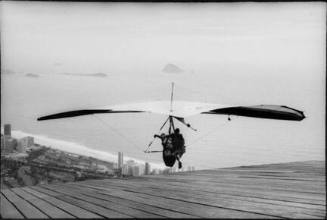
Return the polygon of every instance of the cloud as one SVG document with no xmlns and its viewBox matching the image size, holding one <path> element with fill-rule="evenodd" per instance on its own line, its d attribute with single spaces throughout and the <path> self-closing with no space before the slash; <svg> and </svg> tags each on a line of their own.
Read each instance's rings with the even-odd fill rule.
<svg viewBox="0 0 327 220">
<path fill-rule="evenodd" d="M 28 73 L 24 75 L 27 77 L 36 78 L 40 77 L 38 76 L 40 75 L 32 73 Z"/>
<path fill-rule="evenodd" d="M 96 77 L 107 77 L 108 75 L 104 73 L 85 73 L 87 74 L 79 73 L 61 73 L 65 75 L 79 76 L 83 76 Z"/>
</svg>

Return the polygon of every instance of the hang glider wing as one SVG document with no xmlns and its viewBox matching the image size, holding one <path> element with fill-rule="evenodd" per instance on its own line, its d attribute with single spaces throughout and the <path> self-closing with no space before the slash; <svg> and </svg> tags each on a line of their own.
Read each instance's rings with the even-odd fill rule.
<svg viewBox="0 0 327 220">
<path fill-rule="evenodd" d="M 288 120 L 300 121 L 304 119 L 306 117 L 305 116 L 302 111 L 297 110 L 286 106 L 272 105 L 259 105 L 255 106 L 240 106 L 234 107 L 220 108 L 209 110 L 211 111 L 202 112 L 202 114 L 219 114 L 234 115 L 250 117 L 263 118 L 271 119 Z"/>
<path fill-rule="evenodd" d="M 174 101 L 171 109 L 170 101 L 155 101 L 151 102 L 135 103 L 110 106 L 91 109 L 77 110 L 58 113 L 45 116 L 38 118 L 39 121 L 46 120 L 63 118 L 80 116 L 93 114 L 114 113 L 138 113 L 145 112 L 169 115 L 179 118 L 183 118 L 194 115 L 201 114 L 218 114 L 235 115 L 251 117 L 264 118 L 287 120 L 297 120 L 299 121 L 305 118 L 303 112 L 285 106 L 271 105 L 262 105 L 245 107 L 243 106 L 235 106 L 206 103 L 182 101 Z"/>
<path fill-rule="evenodd" d="M 215 108 L 223 107 L 222 105 L 203 103 L 192 102 L 182 101 L 175 101 L 173 104 L 173 110 L 171 111 L 170 101 L 153 101 L 151 102 L 146 102 L 125 104 L 109 106 L 97 108 L 68 111 L 39 117 L 37 120 L 39 121 L 63 118 L 74 117 L 93 114 L 114 113 L 139 113 L 144 112 L 161 114 L 166 115 L 171 115 L 177 117 L 182 118 L 193 115 L 199 114 L 204 111 L 208 111 Z"/>
<path fill-rule="evenodd" d="M 85 109 L 83 110 L 78 110 L 63 112 L 40 117 L 37 119 L 38 121 L 55 119 L 64 118 L 81 116 L 86 115 L 93 114 L 112 113 L 125 113 L 142 112 L 140 111 L 117 111 L 109 109 Z"/>
</svg>

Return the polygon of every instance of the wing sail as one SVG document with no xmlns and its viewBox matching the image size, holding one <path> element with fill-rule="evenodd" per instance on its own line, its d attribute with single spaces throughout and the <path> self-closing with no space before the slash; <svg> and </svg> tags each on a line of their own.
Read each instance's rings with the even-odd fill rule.
<svg viewBox="0 0 327 220">
<path fill-rule="evenodd" d="M 86 109 L 84 110 L 77 110 L 64 112 L 48 115 L 40 117 L 37 119 L 38 121 L 55 119 L 71 117 L 75 117 L 80 116 L 94 114 L 113 113 L 134 113 L 143 112 L 143 111 L 125 110 L 120 110 L 102 109 Z"/>
<path fill-rule="evenodd" d="M 202 112 L 202 114 L 221 114 L 234 115 L 250 117 L 263 118 L 271 119 L 288 120 L 299 121 L 304 120 L 305 116 L 302 111 L 297 110 L 286 106 L 272 105 L 259 105 L 255 106 L 241 106 L 222 108 L 213 109 L 209 111 Z"/>
<path fill-rule="evenodd" d="M 93 114 L 114 113 L 137 113 L 144 112 L 168 115 L 180 118 L 183 118 L 199 114 L 221 114 L 245 116 L 249 117 L 264 118 L 287 120 L 291 120 L 300 121 L 305 118 L 303 112 L 286 106 L 272 105 L 241 106 L 216 104 L 212 103 L 207 103 L 183 101 L 175 101 L 173 112 L 170 108 L 170 101 L 153 101 L 151 102 L 145 102 L 124 104 L 101 107 L 96 107 L 92 109 L 87 109 L 68 111 L 44 116 L 37 119 L 38 121 L 47 120 L 80 116 Z"/>
</svg>

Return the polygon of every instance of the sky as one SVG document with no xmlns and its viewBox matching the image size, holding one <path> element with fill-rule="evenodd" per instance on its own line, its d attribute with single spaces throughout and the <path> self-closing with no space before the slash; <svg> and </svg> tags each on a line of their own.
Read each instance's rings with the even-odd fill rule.
<svg viewBox="0 0 327 220">
<path fill-rule="evenodd" d="M 141 71 L 147 68 L 151 69 L 158 65 L 164 65 L 167 60 L 186 65 L 191 63 L 193 69 L 205 63 L 208 67 L 219 64 L 234 63 L 262 66 L 270 65 L 283 66 L 293 62 L 298 64 L 303 58 L 308 59 L 308 65 L 318 64 L 323 57 L 323 51 L 318 51 L 316 47 L 322 45 L 325 23 L 325 3 L 256 3 L 231 3 L 227 4 L 209 3 L 204 4 L 196 3 L 181 4 L 173 3 L 154 4 L 144 3 L 140 4 L 126 3 L 70 3 L 9 2 L 3 1 L 1 5 L 2 51 L 4 64 L 15 71 L 46 73 L 65 71 L 70 72 L 98 72 L 118 70 L 126 70 L 129 66 Z M 309 44 L 298 49 L 297 43 L 315 40 L 315 45 Z M 309 57 L 303 53 L 316 51 Z M 284 50 L 285 43 L 289 47 Z"/>
<path fill-rule="evenodd" d="M 293 146 L 286 153 L 294 152 L 295 146 L 306 145 L 314 149 L 315 154 L 307 158 L 324 158 L 325 138 L 325 121 L 326 53 L 326 4 L 322 2 L 284 3 L 108 3 L 28 2 L 2 1 L 0 5 L 1 45 L 1 117 L 4 122 L 13 123 L 19 131 L 70 139 L 69 135 L 57 134 L 56 126 L 43 127 L 32 120 L 40 114 L 51 113 L 76 107 L 96 106 L 159 99 L 169 99 L 170 82 L 176 82 L 176 99 L 193 101 L 247 105 L 264 104 L 281 104 L 303 110 L 307 117 L 301 124 L 288 124 L 263 120 L 239 118 L 233 126 L 217 133 L 223 135 L 216 139 L 210 136 L 202 144 L 210 146 L 218 143 L 227 149 L 230 144 L 258 146 L 266 142 L 269 147 L 286 143 Z M 121 120 L 125 120 L 123 129 L 130 129 L 133 138 L 141 140 L 143 146 L 147 144 L 163 118 L 150 118 L 157 123 L 148 122 L 145 135 L 132 126 L 142 120 L 129 116 L 118 119 L 110 119 L 114 128 L 122 126 Z M 197 135 L 185 130 L 186 137 L 193 140 L 212 130 L 216 125 L 214 120 L 199 116 L 190 118 L 192 123 L 205 131 Z M 178 74 L 166 74 L 161 71 L 168 62 L 174 64 L 185 71 Z M 194 160 L 198 154 L 203 158 L 211 156 L 192 148 L 185 160 Z M 89 76 L 94 73 L 106 73 L 109 77 L 105 78 Z M 238 151 L 230 151 L 229 156 L 231 161 L 241 160 L 233 158 Z M 28 73 L 39 74 L 39 78 L 24 77 Z M 83 126 L 88 119 L 81 119 L 75 126 Z M 224 153 L 208 147 L 205 152 Z M 295 156 L 287 159 L 293 160 L 306 158 L 304 153 L 299 159 Z M 69 141 L 80 141 L 78 134 Z M 139 158 L 144 159 L 141 154 L 129 152 Z M 117 137 L 114 144 L 120 145 L 122 141 Z M 254 152 L 259 150 L 249 148 L 247 152 Z M 68 123 L 65 132 L 70 132 Z M 75 75 L 61 75 L 66 72 Z M 159 162 L 160 156 L 153 156 Z M 85 77 L 77 74 L 90 74 Z M 216 161 L 212 155 L 210 161 Z M 134 123 L 126 122 L 126 118 Z M 255 162 L 252 158 L 249 162 Z"/>
</svg>

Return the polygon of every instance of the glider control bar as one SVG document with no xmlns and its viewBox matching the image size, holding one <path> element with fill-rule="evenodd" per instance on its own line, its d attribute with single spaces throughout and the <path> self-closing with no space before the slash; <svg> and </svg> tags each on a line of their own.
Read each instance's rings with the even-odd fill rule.
<svg viewBox="0 0 327 220">
<path fill-rule="evenodd" d="M 146 151 L 143 152 L 146 153 L 159 153 L 164 151 L 150 151 L 146 150 Z"/>
</svg>

